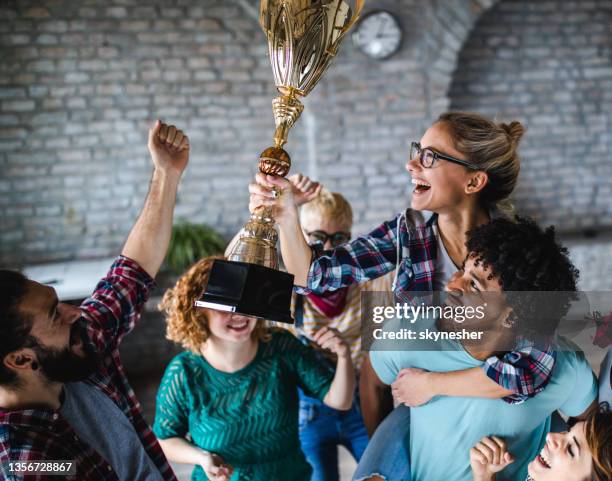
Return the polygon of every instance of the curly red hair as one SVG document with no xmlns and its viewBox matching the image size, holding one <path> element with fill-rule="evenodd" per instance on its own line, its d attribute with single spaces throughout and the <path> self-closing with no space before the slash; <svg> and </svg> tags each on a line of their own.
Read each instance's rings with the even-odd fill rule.
<svg viewBox="0 0 612 481">
<path fill-rule="evenodd" d="M 166 338 L 180 344 L 186 349 L 198 354 L 202 345 L 211 336 L 208 324 L 209 309 L 195 307 L 195 301 L 201 297 L 209 278 L 213 263 L 217 259 L 223 259 L 223 256 L 210 256 L 200 260 L 190 267 L 188 271 L 181 276 L 173 287 L 166 291 L 161 302 L 158 306 L 159 310 L 165 313 L 167 325 Z M 252 334 L 252 338 L 267 342 L 269 336 L 265 321 L 258 320 Z"/>
</svg>

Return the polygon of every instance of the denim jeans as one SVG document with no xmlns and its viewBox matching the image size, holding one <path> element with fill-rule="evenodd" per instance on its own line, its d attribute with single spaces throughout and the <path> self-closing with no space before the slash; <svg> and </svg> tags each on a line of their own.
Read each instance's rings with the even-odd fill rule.
<svg viewBox="0 0 612 481">
<path fill-rule="evenodd" d="M 376 430 L 361 459 L 353 476 L 353 481 L 360 481 L 376 474 L 388 481 L 411 481 L 409 457 L 410 423 L 410 409 L 404 405 L 399 405 L 386 417 Z"/>
<path fill-rule="evenodd" d="M 339 481 L 337 445 L 342 445 L 350 451 L 356 461 L 360 459 L 368 443 L 368 437 L 360 410 L 358 395 L 355 396 L 352 407 L 349 411 L 339 411 L 325 405 L 319 400 L 308 397 L 300 389 L 299 432 L 302 449 L 313 470 L 312 481 Z"/>
</svg>

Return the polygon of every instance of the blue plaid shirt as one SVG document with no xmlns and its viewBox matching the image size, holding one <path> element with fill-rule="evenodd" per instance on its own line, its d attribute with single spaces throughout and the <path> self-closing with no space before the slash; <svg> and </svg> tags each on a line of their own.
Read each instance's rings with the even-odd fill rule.
<svg viewBox="0 0 612 481">
<path fill-rule="evenodd" d="M 384 223 L 367 235 L 360 236 L 349 243 L 337 247 L 333 250 L 324 252 L 320 245 L 313 246 L 313 261 L 309 271 L 307 288 L 297 287 L 296 291 L 301 294 L 311 292 L 319 294 L 376 278 L 395 270 L 396 276 L 393 286 L 394 295 L 398 302 L 408 302 L 415 297 L 409 293 L 433 291 L 438 244 L 437 233 L 437 213 L 409 210 Z M 513 351 L 500 358 L 494 356 L 485 361 L 483 368 L 487 376 L 502 387 L 515 393 L 503 399 L 509 403 L 520 403 L 542 391 L 548 382 L 555 363 L 556 353 L 551 345 L 545 346 L 544 350 L 537 350 L 532 343 L 521 340 Z"/>
</svg>

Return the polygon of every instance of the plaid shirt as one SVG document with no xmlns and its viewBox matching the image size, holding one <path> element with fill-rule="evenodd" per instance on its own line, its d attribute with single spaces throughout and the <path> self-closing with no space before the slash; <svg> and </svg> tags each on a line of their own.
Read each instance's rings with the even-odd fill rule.
<svg viewBox="0 0 612 481">
<path fill-rule="evenodd" d="M 177 481 L 154 434 L 145 420 L 140 406 L 124 372 L 118 349 L 121 339 L 134 328 L 155 281 L 136 262 L 121 256 L 112 265 L 106 277 L 100 281 L 91 297 L 85 300 L 81 306 L 82 316 L 78 323 L 86 331 L 89 344 L 103 358 L 99 370 L 85 382 L 107 395 L 131 422 L 149 456 L 165 480 Z M 118 481 L 118 476 L 108 462 L 90 446 L 81 440 L 69 424 L 57 410 L 40 408 L 12 411 L 0 410 L 0 462 L 5 469 L 7 461 L 68 460 L 76 462 L 77 475 L 62 477 L 76 481 Z M 55 480 L 57 476 L 31 474 L 24 477 L 3 473 L 3 480 Z"/>
<path fill-rule="evenodd" d="M 309 271 L 307 288 L 296 288 L 297 292 L 304 294 L 309 292 L 320 293 L 373 279 L 395 270 L 394 294 L 398 302 L 409 302 L 413 297 L 408 292 L 434 291 L 434 279 L 438 245 L 437 214 L 409 209 L 406 212 L 383 224 L 369 234 L 361 236 L 331 251 L 323 252 L 320 245 L 313 246 L 313 261 Z M 505 402 L 518 404 L 542 391 L 548 382 L 556 359 L 556 353 L 549 344 L 542 352 L 526 341 L 521 340 L 514 351 L 505 355 L 502 359 L 495 357 L 488 358 L 482 368 L 487 376 L 505 389 L 513 391 L 513 395 L 504 398 Z"/>
</svg>

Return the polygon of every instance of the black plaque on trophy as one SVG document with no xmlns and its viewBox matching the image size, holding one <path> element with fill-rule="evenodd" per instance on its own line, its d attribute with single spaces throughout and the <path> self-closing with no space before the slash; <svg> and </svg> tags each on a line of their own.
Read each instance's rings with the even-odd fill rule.
<svg viewBox="0 0 612 481">
<path fill-rule="evenodd" d="M 274 269 L 251 263 L 221 260 L 215 260 L 210 275 L 204 294 L 195 304 L 196 306 L 237 313 L 238 314 L 287 323 L 293 323 L 289 307 L 291 302 L 294 278 L 291 274 Z"/>
</svg>

